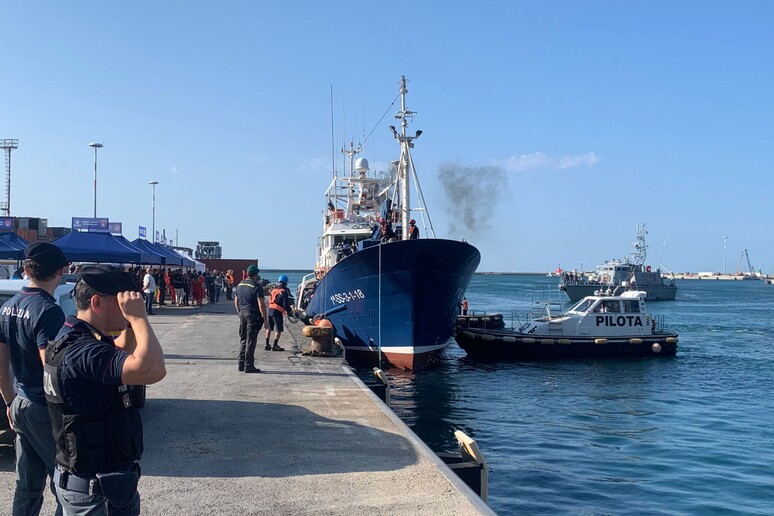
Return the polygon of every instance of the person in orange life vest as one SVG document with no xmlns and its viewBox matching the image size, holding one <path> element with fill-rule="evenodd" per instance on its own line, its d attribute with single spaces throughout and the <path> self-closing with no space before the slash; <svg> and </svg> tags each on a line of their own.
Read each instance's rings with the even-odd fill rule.
<svg viewBox="0 0 774 516">
<path fill-rule="evenodd" d="M 409 239 L 418 239 L 419 237 L 419 230 L 416 226 L 416 221 L 412 218 L 409 223 Z"/>
<path fill-rule="evenodd" d="M 462 301 L 461 303 L 461 307 L 462 315 L 467 315 L 468 311 L 468 302 L 466 297 L 464 296 Z"/>
<path fill-rule="evenodd" d="M 292 310 L 289 300 L 289 296 L 287 287 L 288 279 L 287 275 L 281 274 L 278 279 L 278 283 L 271 291 L 269 305 L 267 312 L 268 318 L 268 324 L 266 330 L 265 350 L 284 351 L 278 344 L 283 329 L 283 316 L 290 314 Z M 272 346 L 270 346 L 271 333 L 276 329 L 276 334 Z"/>
<path fill-rule="evenodd" d="M 391 223 L 381 218 L 380 227 L 380 238 L 382 242 L 390 242 L 395 240 L 395 234 L 392 228 Z"/>
<path fill-rule="evenodd" d="M 226 286 L 226 300 L 233 300 L 233 289 L 235 281 L 233 271 L 233 270 L 228 269 L 225 276 Z"/>
</svg>

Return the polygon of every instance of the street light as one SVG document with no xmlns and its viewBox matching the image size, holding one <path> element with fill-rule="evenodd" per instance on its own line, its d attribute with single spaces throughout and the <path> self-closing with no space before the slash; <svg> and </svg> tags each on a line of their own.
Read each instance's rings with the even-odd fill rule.
<svg viewBox="0 0 774 516">
<path fill-rule="evenodd" d="M 156 185 L 160 183 L 156 180 L 152 180 L 148 182 L 152 187 L 153 194 L 152 195 L 152 242 L 156 243 L 155 236 L 155 193 Z"/>
<path fill-rule="evenodd" d="M 724 265 L 723 274 L 726 275 L 726 255 L 727 241 L 728 237 L 726 236 L 722 236 L 723 240 L 724 256 Z"/>
<path fill-rule="evenodd" d="M 98 149 L 103 147 L 102 143 L 94 142 L 89 144 L 90 147 L 94 148 L 94 216 L 95 219 L 97 216 L 97 153 Z"/>
</svg>

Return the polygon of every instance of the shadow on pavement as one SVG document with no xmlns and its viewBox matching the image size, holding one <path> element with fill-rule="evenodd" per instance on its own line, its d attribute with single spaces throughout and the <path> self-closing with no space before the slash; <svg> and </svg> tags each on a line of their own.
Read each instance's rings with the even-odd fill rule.
<svg viewBox="0 0 774 516">
<path fill-rule="evenodd" d="M 397 470 L 418 462 L 418 458 L 410 442 L 402 436 L 349 422 L 329 419 L 301 407 L 291 405 L 235 401 L 166 399 L 154 399 L 143 412 L 145 432 L 145 451 L 142 462 L 143 474 L 173 477 L 241 477 L 245 476 L 276 477 L 338 473 Z"/>
<path fill-rule="evenodd" d="M 11 440 L 11 444 L 4 444 L 0 445 L 0 472 L 15 472 L 15 451 Z"/>
</svg>

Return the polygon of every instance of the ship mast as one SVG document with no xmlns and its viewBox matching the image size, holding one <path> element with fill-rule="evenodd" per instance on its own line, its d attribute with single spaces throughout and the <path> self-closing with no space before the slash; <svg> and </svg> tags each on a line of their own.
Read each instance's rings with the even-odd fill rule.
<svg viewBox="0 0 774 516">
<path fill-rule="evenodd" d="M 398 169 L 398 177 L 401 200 L 401 211 L 402 239 L 407 240 L 409 236 L 410 203 L 409 188 L 409 171 L 412 162 L 410 154 L 410 149 L 414 147 L 413 140 L 419 137 L 422 132 L 418 130 L 414 136 L 407 136 L 408 119 L 412 117 L 417 113 L 406 109 L 406 97 L 407 89 L 405 76 L 401 76 L 401 86 L 400 90 L 401 104 L 401 110 L 395 113 L 394 117 L 401 121 L 401 130 L 399 134 L 394 126 L 390 126 L 391 131 L 401 147 L 401 154 Z"/>
<path fill-rule="evenodd" d="M 647 233 L 645 222 L 637 225 L 637 241 L 634 245 L 636 251 L 634 255 L 634 260 L 635 264 L 640 265 L 644 265 L 646 260 L 647 254 L 647 246 L 645 242 L 645 237 Z"/>
</svg>

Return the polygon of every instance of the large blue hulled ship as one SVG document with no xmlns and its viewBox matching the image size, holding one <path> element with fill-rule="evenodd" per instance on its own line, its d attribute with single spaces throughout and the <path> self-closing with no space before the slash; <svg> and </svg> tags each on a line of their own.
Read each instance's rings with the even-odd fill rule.
<svg viewBox="0 0 774 516">
<path fill-rule="evenodd" d="M 401 149 L 400 161 L 392 162 L 388 172 L 373 175 L 365 158 L 354 159 L 360 150 L 351 145 L 345 152 L 350 158 L 350 171 L 345 178 L 335 174 L 326 194 L 327 207 L 323 216 L 323 233 L 320 239 L 314 273 L 305 277 L 299 287 L 297 300 L 300 308 L 309 319 L 325 315 L 332 324 L 350 363 L 386 363 L 406 369 L 414 369 L 431 362 L 450 341 L 463 294 L 480 261 L 480 251 L 466 242 L 436 238 L 424 201 L 410 152 L 421 131 L 412 136 L 407 135 L 408 122 L 416 114 L 406 108 L 406 79 L 401 77 L 401 110 L 394 115 L 401 123 L 401 129 L 390 128 Z M 413 182 L 419 207 L 410 208 L 410 192 Z M 422 226 L 425 238 L 412 238 L 414 228 Z M 422 221 L 420 226 L 411 217 L 413 212 Z"/>
</svg>

